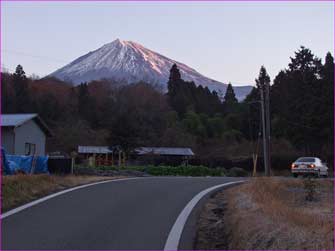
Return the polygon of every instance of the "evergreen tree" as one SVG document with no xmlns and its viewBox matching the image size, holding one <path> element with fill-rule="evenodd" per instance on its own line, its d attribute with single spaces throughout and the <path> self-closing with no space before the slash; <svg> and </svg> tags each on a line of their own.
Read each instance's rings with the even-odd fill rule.
<svg viewBox="0 0 335 251">
<path fill-rule="evenodd" d="M 170 74 L 168 84 L 168 94 L 169 100 L 172 106 L 174 105 L 177 93 L 178 84 L 180 84 L 181 80 L 181 76 L 176 64 L 173 64 L 172 68 L 170 70 Z"/>
<path fill-rule="evenodd" d="M 256 81 L 256 85 L 258 89 L 264 90 L 265 86 L 270 83 L 270 79 L 269 75 L 268 75 L 265 67 L 263 66 L 261 66 L 260 72 L 258 77 L 259 78 L 254 81 Z"/>
<path fill-rule="evenodd" d="M 314 56 L 310 50 L 302 46 L 299 50 L 295 52 L 295 56 L 291 60 L 288 69 L 280 72 L 276 77 L 273 85 L 271 89 L 271 104 L 274 115 L 273 117 L 276 123 L 272 126 L 279 137 L 280 136 L 287 138 L 307 154 L 312 154 L 320 149 L 322 144 L 320 134 L 320 117 L 323 112 L 321 108 L 324 102 L 321 97 L 323 96 L 322 71 L 323 68 L 320 59 Z"/>
<path fill-rule="evenodd" d="M 331 73 L 334 73 L 334 59 L 330 52 L 328 52 L 326 56 L 325 61 L 323 72 L 323 77 L 327 79 L 333 80 L 334 79 L 334 75 Z"/>
<path fill-rule="evenodd" d="M 223 104 L 224 110 L 224 114 L 226 115 L 230 113 L 236 112 L 238 108 L 238 100 L 237 100 L 232 86 L 230 82 L 227 87 L 226 92 L 224 98 Z"/>
<path fill-rule="evenodd" d="M 169 103 L 171 106 L 178 114 L 180 116 L 184 115 L 189 107 L 190 106 L 189 101 L 190 94 L 188 86 L 185 83 L 181 78 L 181 75 L 179 70 L 176 64 L 174 64 L 171 69 L 168 84 L 168 99 Z"/>
<path fill-rule="evenodd" d="M 259 134 L 260 128 L 261 119 L 260 118 L 260 110 L 261 112 L 259 100 L 260 102 L 260 92 L 259 88 L 255 87 L 253 87 L 251 91 L 246 97 L 242 104 L 241 103 L 243 110 L 242 109 L 242 114 L 241 116 L 243 121 L 242 125 L 243 129 L 242 130 L 245 136 L 250 140 L 257 140 Z"/>
<path fill-rule="evenodd" d="M 320 59 L 314 56 L 310 49 L 306 48 L 302 45 L 299 50 L 295 52 L 295 57 L 290 57 L 291 63 L 289 63 L 289 70 L 293 72 L 293 71 L 297 71 L 301 73 L 311 72 L 315 74 L 316 73 L 320 72 L 321 66 L 322 66 L 321 61 Z"/>
<path fill-rule="evenodd" d="M 238 102 L 237 98 L 236 98 L 234 90 L 230 82 L 227 87 L 226 92 L 224 98 L 224 103 L 227 104 L 234 104 Z"/>
<path fill-rule="evenodd" d="M 22 66 L 18 65 L 14 74 L 13 75 L 13 84 L 15 104 L 15 112 L 29 112 L 31 111 L 31 107 L 30 96 L 28 85 L 28 80 L 26 76 Z"/>
<path fill-rule="evenodd" d="M 325 144 L 327 149 L 323 149 L 329 154 L 333 154 L 333 148 L 334 116 L 334 59 L 332 55 L 328 52 L 325 59 L 325 63 L 323 66 L 321 74 L 322 80 L 320 81 L 320 85 L 318 89 L 317 95 L 318 99 L 317 100 L 318 104 L 317 108 L 318 108 L 317 112 L 319 113 L 318 126 L 320 129 L 320 134 L 319 136 Z"/>
<path fill-rule="evenodd" d="M 198 113 L 204 113 L 212 116 L 217 113 L 222 113 L 222 107 L 220 99 L 218 95 L 215 91 L 211 92 L 208 87 L 197 86 L 193 81 L 189 82 L 182 80 L 179 70 L 174 63 L 170 71 L 170 75 L 168 85 L 168 100 L 171 107 L 178 113 L 179 117 L 183 117 L 186 113 L 190 111 Z"/>
<path fill-rule="evenodd" d="M 180 81 L 181 79 L 181 75 L 179 70 L 176 64 L 173 64 L 172 69 L 171 67 L 169 81 L 174 82 L 174 83 Z"/>
</svg>

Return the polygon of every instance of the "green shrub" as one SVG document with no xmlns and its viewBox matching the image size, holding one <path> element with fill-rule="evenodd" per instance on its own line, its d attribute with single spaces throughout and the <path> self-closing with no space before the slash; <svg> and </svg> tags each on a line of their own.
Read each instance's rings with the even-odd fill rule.
<svg viewBox="0 0 335 251">
<path fill-rule="evenodd" d="M 225 168 L 210 168 L 201 165 L 199 166 L 188 165 L 188 166 L 183 165 L 179 166 L 167 166 L 163 165 L 157 166 L 150 165 L 148 166 L 130 166 L 122 167 L 112 166 L 100 166 L 93 168 L 101 171 L 118 170 L 130 170 L 144 172 L 154 176 L 225 176 L 226 172 Z"/>
<path fill-rule="evenodd" d="M 103 171 L 116 170 L 117 170 L 117 167 L 115 166 L 96 166 L 98 167 L 94 167 L 94 169 Z"/>
<path fill-rule="evenodd" d="M 231 168 L 227 173 L 227 176 L 232 177 L 244 177 L 248 176 L 248 172 L 242 168 L 235 167 Z"/>
<path fill-rule="evenodd" d="M 175 166 L 177 167 L 171 166 L 148 166 L 145 171 L 149 174 L 157 176 L 224 176 L 224 172 L 221 168 L 213 169 L 215 168 L 210 168 L 203 166 L 195 166 L 190 165 L 186 166 Z"/>
</svg>

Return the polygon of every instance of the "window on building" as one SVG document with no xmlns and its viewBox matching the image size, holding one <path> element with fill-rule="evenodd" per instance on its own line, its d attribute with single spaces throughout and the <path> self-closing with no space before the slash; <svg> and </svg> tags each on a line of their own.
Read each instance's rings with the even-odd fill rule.
<svg viewBox="0 0 335 251">
<path fill-rule="evenodd" d="M 25 155 L 35 155 L 36 151 L 36 144 L 29 143 L 25 143 Z"/>
</svg>

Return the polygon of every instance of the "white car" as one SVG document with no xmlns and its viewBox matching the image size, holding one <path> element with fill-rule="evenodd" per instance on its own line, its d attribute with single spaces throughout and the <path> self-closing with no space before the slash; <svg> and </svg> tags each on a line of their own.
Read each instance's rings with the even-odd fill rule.
<svg viewBox="0 0 335 251">
<path fill-rule="evenodd" d="M 315 157 L 301 157 L 296 160 L 296 161 L 292 163 L 291 168 L 291 172 L 295 178 L 299 175 L 306 175 L 311 174 L 318 177 L 327 177 L 328 175 L 328 168 L 325 163 L 322 163 L 322 162 L 319 158 Z"/>
</svg>

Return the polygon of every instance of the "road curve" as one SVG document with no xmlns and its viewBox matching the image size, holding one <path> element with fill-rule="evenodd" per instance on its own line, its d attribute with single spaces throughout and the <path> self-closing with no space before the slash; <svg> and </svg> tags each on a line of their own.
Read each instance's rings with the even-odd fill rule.
<svg viewBox="0 0 335 251">
<path fill-rule="evenodd" d="M 110 250 L 133 249 L 152 249 L 159 250 L 163 249 L 169 233 L 179 214 L 191 199 L 200 192 L 210 187 L 228 182 L 240 180 L 235 178 L 217 177 L 150 177 L 100 184 L 76 190 L 51 199 L 7 217 L 2 220 L 2 249 L 9 250 L 27 249 L 32 250 L 61 249 L 65 250 L 80 249 Z"/>
</svg>

